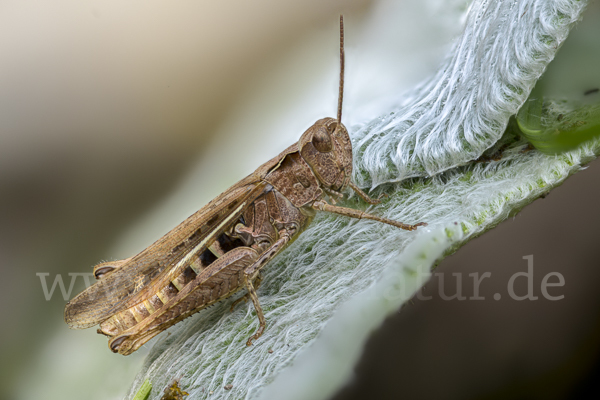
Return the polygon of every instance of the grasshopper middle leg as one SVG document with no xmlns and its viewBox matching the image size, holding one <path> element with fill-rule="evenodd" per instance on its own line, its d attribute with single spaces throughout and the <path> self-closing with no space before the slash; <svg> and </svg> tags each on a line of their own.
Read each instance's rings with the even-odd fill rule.
<svg viewBox="0 0 600 400">
<path fill-rule="evenodd" d="M 284 248 L 290 240 L 290 237 L 286 231 L 284 231 L 279 239 L 272 245 L 251 265 L 244 270 L 244 280 L 250 299 L 251 299 L 256 310 L 259 321 L 259 328 L 247 341 L 247 346 L 251 345 L 253 340 L 258 339 L 263 333 L 266 326 L 266 321 L 256 293 L 256 287 L 254 283 L 258 278 L 261 268 Z"/>
<path fill-rule="evenodd" d="M 369 204 L 374 205 L 381 203 L 381 198 L 388 195 L 382 194 L 378 199 L 374 199 L 370 197 L 358 187 L 351 181 L 349 183 L 349 187 L 360 197 Z"/>
<path fill-rule="evenodd" d="M 230 312 L 233 312 L 236 306 L 242 301 L 247 302 L 250 297 L 249 293 L 246 293 L 246 294 L 237 299 L 232 303 L 230 308 Z M 253 282 L 253 285 L 256 290 L 259 288 L 263 278 L 262 279 L 262 274 L 259 273 L 258 275 Z"/>
</svg>

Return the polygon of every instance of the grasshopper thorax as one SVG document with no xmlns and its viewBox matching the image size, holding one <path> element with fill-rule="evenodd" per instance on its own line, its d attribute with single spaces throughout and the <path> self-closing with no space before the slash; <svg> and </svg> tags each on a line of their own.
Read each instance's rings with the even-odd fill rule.
<svg viewBox="0 0 600 400">
<path fill-rule="evenodd" d="M 307 163 L 320 183 L 323 187 L 337 191 L 342 191 L 347 186 L 352 173 L 352 145 L 347 131 L 344 125 L 340 123 L 335 118 L 324 118 L 319 120 L 314 124 L 303 134 L 298 143 L 298 148 L 302 157 Z"/>
</svg>

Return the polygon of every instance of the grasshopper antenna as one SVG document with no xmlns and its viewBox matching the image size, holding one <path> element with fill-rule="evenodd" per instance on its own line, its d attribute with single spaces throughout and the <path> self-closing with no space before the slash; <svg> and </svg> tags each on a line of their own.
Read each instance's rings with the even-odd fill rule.
<svg viewBox="0 0 600 400">
<path fill-rule="evenodd" d="M 340 71 L 339 88 L 338 107 L 337 116 L 338 124 L 341 124 L 343 98 L 344 78 L 345 57 L 344 50 L 344 34 L 343 15 L 340 15 Z"/>
</svg>

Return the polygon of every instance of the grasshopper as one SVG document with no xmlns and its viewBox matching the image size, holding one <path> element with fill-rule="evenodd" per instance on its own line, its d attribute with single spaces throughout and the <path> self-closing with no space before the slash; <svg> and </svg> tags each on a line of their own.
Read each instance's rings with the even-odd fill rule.
<svg viewBox="0 0 600 400">
<path fill-rule="evenodd" d="M 353 209 L 334 205 L 348 187 L 369 204 L 378 204 L 380 199 L 372 199 L 352 182 L 352 145 L 347 129 L 341 122 L 344 78 L 344 40 L 343 17 L 340 15 L 340 73 L 337 118 L 324 118 L 317 121 L 303 133 L 299 141 L 234 185 L 140 253 L 130 258 L 96 265 L 93 271 L 98 281 L 66 304 L 64 317 L 70 328 L 83 329 L 99 324 L 98 332 L 109 337 L 109 347 L 113 352 L 128 356 L 153 337 L 180 321 L 203 309 L 246 288 L 247 294 L 233 303 L 231 309 L 241 300 L 251 299 L 259 321 L 259 329 L 246 341 L 248 346 L 263 334 L 266 323 L 256 290 L 261 281 L 260 270 L 296 238 L 309 225 L 318 210 L 358 219 L 370 219 L 411 231 L 426 223 L 406 224 Z"/>
</svg>

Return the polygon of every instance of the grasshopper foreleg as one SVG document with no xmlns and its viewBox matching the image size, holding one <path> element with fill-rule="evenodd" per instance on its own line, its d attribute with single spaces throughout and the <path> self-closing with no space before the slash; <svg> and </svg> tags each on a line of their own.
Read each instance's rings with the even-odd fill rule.
<svg viewBox="0 0 600 400">
<path fill-rule="evenodd" d="M 352 182 L 350 180 L 349 185 L 349 187 L 360 197 L 366 202 L 372 205 L 375 205 L 381 203 L 381 199 L 382 197 L 386 197 L 388 195 L 383 194 L 377 199 L 372 199 Z"/>
<path fill-rule="evenodd" d="M 329 195 L 331 203 L 336 204 L 338 199 L 339 200 L 343 199 L 343 194 L 339 192 L 330 189 L 324 188 L 322 189 Z"/>
<path fill-rule="evenodd" d="M 253 340 L 258 339 L 263 333 L 266 326 L 266 321 L 256 293 L 256 289 L 253 282 L 258 278 L 261 268 L 285 247 L 290 240 L 290 237 L 286 231 L 284 231 L 279 239 L 270 247 L 251 265 L 244 270 L 244 281 L 248 291 L 248 294 L 253 303 L 256 310 L 259 321 L 259 327 L 255 334 L 250 337 L 247 341 L 247 346 L 251 345 Z"/>
<path fill-rule="evenodd" d="M 320 211 L 324 211 L 359 219 L 368 219 L 388 224 L 402 229 L 411 231 L 416 230 L 418 226 L 426 226 L 426 223 L 422 222 L 412 225 L 369 214 L 355 209 L 335 206 L 329 204 L 323 201 L 317 201 L 313 203 L 313 208 Z"/>
</svg>

